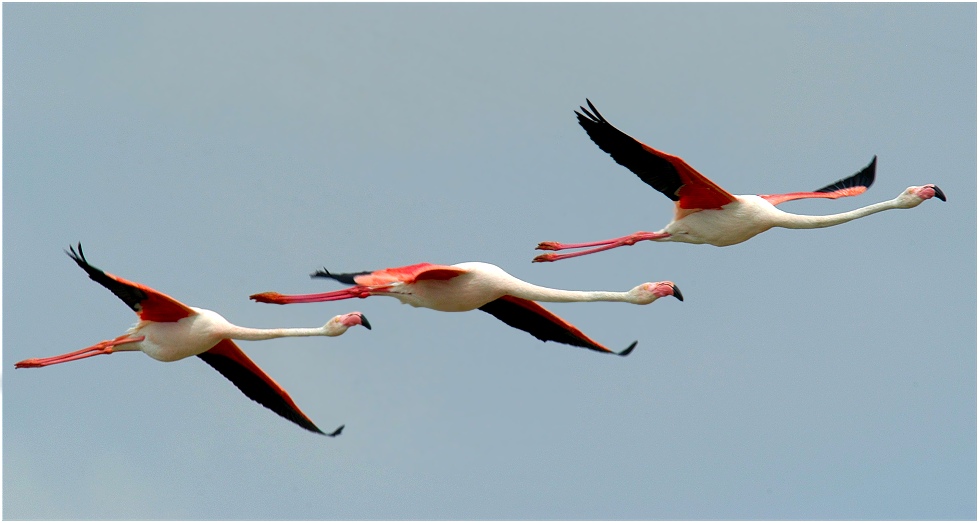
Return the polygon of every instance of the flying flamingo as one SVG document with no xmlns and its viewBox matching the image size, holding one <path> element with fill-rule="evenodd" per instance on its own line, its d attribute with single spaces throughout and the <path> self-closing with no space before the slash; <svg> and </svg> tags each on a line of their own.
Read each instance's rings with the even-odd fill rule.
<svg viewBox="0 0 979 523">
<path fill-rule="evenodd" d="M 668 241 L 725 246 L 740 243 L 773 227 L 804 229 L 830 227 L 886 210 L 912 208 L 933 197 L 946 201 L 944 193 L 934 184 L 909 187 L 896 198 L 844 213 L 822 216 L 795 215 L 778 210 L 775 206 L 788 201 L 806 198 L 837 198 L 862 194 L 872 185 L 875 175 L 876 155 L 869 165 L 854 175 L 812 192 L 765 195 L 732 195 L 695 170 L 680 158 L 652 148 L 632 138 L 607 122 L 589 100 L 590 111 L 581 106 L 581 112 L 575 111 L 579 123 L 597 145 L 617 162 L 632 171 L 643 181 L 675 202 L 674 220 L 658 232 L 640 232 L 604 241 L 570 244 L 543 242 L 537 246 L 537 250 L 587 249 L 565 254 L 546 253 L 537 256 L 533 262 L 548 262 L 575 257 L 633 244 L 640 241 Z"/>
<path fill-rule="evenodd" d="M 196 355 L 234 383 L 246 396 L 306 430 L 334 437 L 341 433 L 343 425 L 328 434 L 323 433 L 299 408 L 282 387 L 266 374 L 241 351 L 232 340 L 264 340 L 283 337 L 310 336 L 339 336 L 352 326 L 361 325 L 368 329 L 372 328 L 366 318 L 358 312 L 336 316 L 320 328 L 251 329 L 234 325 L 214 311 L 187 306 L 164 294 L 145 286 L 102 271 L 88 263 L 79 242 L 77 253 L 73 247 L 67 253 L 93 280 L 107 288 L 136 312 L 139 322 L 123 335 L 77 351 L 54 357 L 29 359 L 15 363 L 15 368 L 41 367 L 121 351 L 141 351 L 159 361 L 170 362 Z"/>
<path fill-rule="evenodd" d="M 552 341 L 602 352 L 626 356 L 635 348 L 637 341 L 621 352 L 615 352 L 593 340 L 569 323 L 540 306 L 536 301 L 561 302 L 617 301 L 645 305 L 665 296 L 673 296 L 682 301 L 683 297 L 677 287 L 671 282 L 644 283 L 626 292 L 560 290 L 538 286 L 519 280 L 495 265 L 479 262 L 468 262 L 450 266 L 425 263 L 370 272 L 335 274 L 324 269 L 314 272 L 311 277 L 329 278 L 354 286 L 346 289 L 325 293 L 302 295 L 284 295 L 274 292 L 255 294 L 249 297 L 259 302 L 281 304 L 331 301 L 372 296 L 391 296 L 409 305 L 447 312 L 459 312 L 479 309 L 494 316 L 510 326 L 527 332 L 543 341 Z"/>
</svg>

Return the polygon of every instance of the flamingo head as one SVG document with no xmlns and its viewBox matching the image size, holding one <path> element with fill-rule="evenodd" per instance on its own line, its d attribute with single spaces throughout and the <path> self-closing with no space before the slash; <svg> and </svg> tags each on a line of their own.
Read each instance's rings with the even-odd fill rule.
<svg viewBox="0 0 979 523">
<path fill-rule="evenodd" d="M 361 312 L 353 312 L 346 314 L 338 315 L 333 318 L 323 326 L 327 336 L 338 336 L 344 333 L 349 328 L 360 324 L 370 331 L 371 326 L 366 317 Z"/>
<path fill-rule="evenodd" d="M 946 201 L 946 196 L 939 187 L 933 184 L 929 184 L 921 186 L 912 186 L 905 190 L 897 199 L 903 204 L 902 207 L 909 208 L 915 207 L 924 201 L 936 197 L 942 201 Z"/>
<path fill-rule="evenodd" d="M 678 300 L 683 301 L 683 297 L 679 289 L 673 282 L 667 281 L 646 283 L 640 285 L 629 292 L 634 296 L 636 304 L 648 304 L 662 297 L 669 296 L 675 296 Z"/>
</svg>

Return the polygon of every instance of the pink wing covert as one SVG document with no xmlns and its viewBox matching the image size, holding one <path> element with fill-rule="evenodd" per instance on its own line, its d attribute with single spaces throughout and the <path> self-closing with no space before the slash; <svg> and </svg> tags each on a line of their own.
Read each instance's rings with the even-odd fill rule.
<svg viewBox="0 0 979 523">
<path fill-rule="evenodd" d="M 655 149 L 640 142 L 643 148 L 652 154 L 659 156 L 672 164 L 682 183 L 677 192 L 679 198 L 677 205 L 684 210 L 704 209 L 718 209 L 736 200 L 736 197 L 719 186 L 708 178 L 697 171 L 681 158 Z"/>
<path fill-rule="evenodd" d="M 385 285 L 398 282 L 406 284 L 421 280 L 447 280 L 466 273 L 464 269 L 451 266 L 439 265 L 428 263 L 420 263 L 415 265 L 379 270 L 371 273 L 355 276 L 354 280 L 358 285 L 367 286 L 374 286 Z"/>
</svg>

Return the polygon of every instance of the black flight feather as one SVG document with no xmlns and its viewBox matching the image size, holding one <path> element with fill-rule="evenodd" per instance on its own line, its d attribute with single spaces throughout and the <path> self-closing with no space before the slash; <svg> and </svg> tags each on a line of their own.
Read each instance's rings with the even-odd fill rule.
<svg viewBox="0 0 979 523">
<path fill-rule="evenodd" d="M 316 271 L 309 276 L 312 278 L 330 278 L 342 283 L 352 285 L 356 285 L 354 278 L 357 276 L 371 274 L 371 272 L 369 271 L 353 273 L 331 273 L 325 268 Z"/>
<path fill-rule="evenodd" d="M 69 247 L 70 251 L 64 251 L 73 260 L 84 270 L 87 272 L 90 278 L 106 288 L 123 301 L 134 311 L 138 313 L 141 309 L 140 303 L 147 298 L 147 294 L 142 290 L 137 287 L 121 282 L 107 275 L 101 270 L 89 264 L 86 259 L 83 252 L 81 243 L 79 241 L 77 253 L 73 247 Z"/>
<path fill-rule="evenodd" d="M 607 122 L 590 101 L 586 100 L 591 111 L 580 106 L 581 112 L 574 111 L 578 118 L 578 122 L 597 146 L 612 157 L 618 163 L 633 172 L 644 182 L 674 201 L 679 201 L 678 192 L 683 183 L 678 172 L 671 162 L 647 150 L 642 143 L 626 134 Z"/>
<path fill-rule="evenodd" d="M 813 192 L 828 193 L 843 189 L 854 187 L 862 187 L 869 188 L 875 180 L 875 174 L 877 159 L 876 154 L 870 163 L 860 171 L 849 177 L 842 179 Z"/>
<path fill-rule="evenodd" d="M 311 432 L 324 434 L 317 426 L 296 410 L 260 377 L 234 360 L 223 355 L 205 351 L 197 356 L 211 366 L 234 384 L 243 393 L 249 398 L 288 420 Z"/>
<path fill-rule="evenodd" d="M 509 326 L 529 333 L 538 339 L 545 342 L 550 341 L 607 353 L 607 349 L 596 345 L 592 341 L 580 337 L 547 319 L 539 316 L 532 311 L 516 303 L 501 298 L 482 305 L 479 309 L 492 315 Z M 638 342 L 633 342 L 628 348 L 621 352 L 614 354 L 625 356 L 632 352 Z"/>
</svg>

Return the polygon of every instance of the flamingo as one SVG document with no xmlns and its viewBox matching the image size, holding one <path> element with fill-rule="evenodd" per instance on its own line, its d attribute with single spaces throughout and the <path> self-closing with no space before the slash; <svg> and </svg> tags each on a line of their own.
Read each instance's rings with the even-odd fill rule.
<svg viewBox="0 0 979 523">
<path fill-rule="evenodd" d="M 675 202 L 675 213 L 672 221 L 658 232 L 640 232 L 608 240 L 585 243 L 566 244 L 557 242 L 540 242 L 537 250 L 587 249 L 565 254 L 547 253 L 536 256 L 533 262 L 551 262 L 635 244 L 640 241 L 667 241 L 725 246 L 741 243 L 773 227 L 804 229 L 830 227 L 886 210 L 912 208 L 933 197 L 946 201 L 944 193 L 934 184 L 909 187 L 896 198 L 847 212 L 823 216 L 796 215 L 779 210 L 775 206 L 788 201 L 806 198 L 837 198 L 862 194 L 874 181 L 877 157 L 854 175 L 812 192 L 763 195 L 732 195 L 695 170 L 682 159 L 650 147 L 627 135 L 606 121 L 590 101 L 586 100 L 590 110 L 580 107 L 581 112 L 575 111 L 579 123 L 595 143 L 618 163 L 632 171 L 643 181 Z"/>
<path fill-rule="evenodd" d="M 527 332 L 542 341 L 551 341 L 622 356 L 628 355 L 636 347 L 636 341 L 620 352 L 615 352 L 588 337 L 573 325 L 543 308 L 535 301 L 556 302 L 579 302 L 612 301 L 645 305 L 665 296 L 673 296 L 682 301 L 683 297 L 678 288 L 670 281 L 642 284 L 626 292 L 560 290 L 533 285 L 516 278 L 495 265 L 481 262 L 467 262 L 449 266 L 424 263 L 369 272 L 339 274 L 330 272 L 324 268 L 311 274 L 311 278 L 329 278 L 354 286 L 338 291 L 304 295 L 283 295 L 276 292 L 267 292 L 251 295 L 251 299 L 259 302 L 281 304 L 331 301 L 372 296 L 391 296 L 409 305 L 447 312 L 459 312 L 479 309 L 494 316 L 510 326 Z"/>
<path fill-rule="evenodd" d="M 263 340 L 285 337 L 308 336 L 339 336 L 352 326 L 361 325 L 370 330 L 370 324 L 361 313 L 355 312 L 336 316 L 320 328 L 254 329 L 233 325 L 216 312 L 188 306 L 166 295 L 148 287 L 105 272 L 89 264 L 79 242 L 77 251 L 72 247 L 66 253 L 95 281 L 105 287 L 127 304 L 139 316 L 139 322 L 122 335 L 111 340 L 105 340 L 86 348 L 58 356 L 23 360 L 15 364 L 15 368 L 42 367 L 122 351 L 141 351 L 157 361 L 170 362 L 196 355 L 227 378 L 248 397 L 286 419 L 309 431 L 333 437 L 342 433 L 343 425 L 328 434 L 321 431 L 299 408 L 285 390 L 248 358 L 232 340 Z"/>
</svg>

